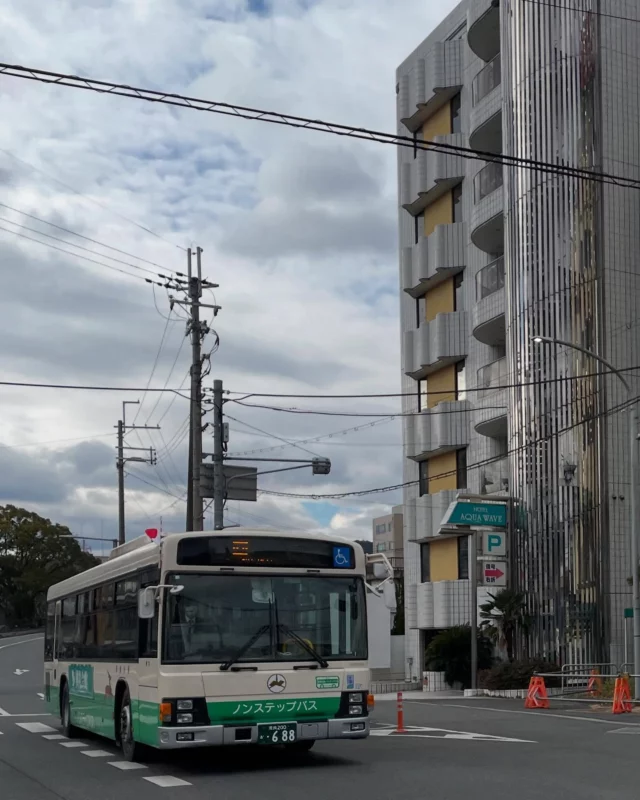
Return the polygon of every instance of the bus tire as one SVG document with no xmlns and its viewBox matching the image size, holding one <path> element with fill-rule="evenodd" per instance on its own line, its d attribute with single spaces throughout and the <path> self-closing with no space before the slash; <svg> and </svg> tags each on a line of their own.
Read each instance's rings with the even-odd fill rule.
<svg viewBox="0 0 640 800">
<path fill-rule="evenodd" d="M 125 760 L 131 762 L 139 760 L 141 753 L 141 745 L 135 741 L 135 737 L 132 720 L 132 713 L 130 696 L 128 688 L 125 688 L 120 707 L 118 737 L 120 746 Z"/>
<path fill-rule="evenodd" d="M 300 755 L 308 753 L 313 747 L 315 743 L 315 740 L 301 740 L 291 744 L 285 745 L 286 751 L 296 755 Z"/>
<path fill-rule="evenodd" d="M 71 723 L 71 711 L 69 687 L 67 682 L 65 681 L 62 688 L 61 707 L 61 726 L 63 735 L 68 738 L 74 738 L 79 732 L 77 728 Z"/>
</svg>

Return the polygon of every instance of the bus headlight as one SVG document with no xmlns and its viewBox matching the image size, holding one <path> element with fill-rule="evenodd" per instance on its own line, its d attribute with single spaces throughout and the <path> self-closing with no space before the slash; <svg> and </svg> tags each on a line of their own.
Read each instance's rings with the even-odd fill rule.
<svg viewBox="0 0 640 800">
<path fill-rule="evenodd" d="M 350 692 L 348 701 L 350 704 L 357 703 L 362 704 L 363 700 L 363 696 L 362 693 L 358 692 L 356 693 L 351 693 Z"/>
<path fill-rule="evenodd" d="M 363 709 L 362 705 L 350 705 L 349 708 L 349 715 L 352 716 L 361 716 L 363 713 Z"/>
<path fill-rule="evenodd" d="M 193 724 L 193 713 L 177 713 L 177 724 Z"/>
<path fill-rule="evenodd" d="M 177 711 L 193 711 L 193 699 L 179 699 L 176 701 Z"/>
</svg>

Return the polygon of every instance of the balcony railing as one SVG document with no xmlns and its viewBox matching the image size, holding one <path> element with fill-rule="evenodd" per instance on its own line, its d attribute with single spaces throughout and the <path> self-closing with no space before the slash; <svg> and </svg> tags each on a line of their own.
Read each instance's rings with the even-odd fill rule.
<svg viewBox="0 0 640 800">
<path fill-rule="evenodd" d="M 499 492 L 509 492 L 509 469 L 508 458 L 503 458 L 486 465 L 483 469 L 481 475 L 481 494 L 493 494 Z"/>
<path fill-rule="evenodd" d="M 501 83 L 501 57 L 499 53 L 495 58 L 486 65 L 476 76 L 473 81 L 472 90 L 472 100 L 474 107 L 495 88 Z"/>
<path fill-rule="evenodd" d="M 495 162 L 490 162 L 474 177 L 474 195 L 475 203 L 479 202 L 503 185 L 503 171 L 502 164 Z"/>
<path fill-rule="evenodd" d="M 505 387 L 508 383 L 508 369 L 506 356 L 479 369 L 477 373 L 477 386 L 484 389 Z"/>
<path fill-rule="evenodd" d="M 502 256 L 483 268 L 477 273 L 476 280 L 476 299 L 479 301 L 495 293 L 504 287 L 505 281 L 504 256 Z"/>
</svg>

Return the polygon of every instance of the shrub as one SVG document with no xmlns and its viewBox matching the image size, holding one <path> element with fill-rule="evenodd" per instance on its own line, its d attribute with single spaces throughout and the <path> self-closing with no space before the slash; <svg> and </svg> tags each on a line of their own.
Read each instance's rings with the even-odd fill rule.
<svg viewBox="0 0 640 800">
<path fill-rule="evenodd" d="M 530 680 L 534 673 L 559 673 L 559 667 L 552 663 L 539 659 L 526 660 L 509 662 L 502 662 L 495 665 L 482 674 L 479 679 L 479 685 L 483 688 L 490 690 L 501 690 L 524 689 L 528 687 Z M 545 678 L 545 686 L 550 687 L 560 686 L 560 678 Z"/>
<path fill-rule="evenodd" d="M 427 669 L 444 672 L 446 682 L 451 686 L 459 682 L 463 688 L 469 688 L 471 681 L 471 663 L 470 659 L 471 637 L 471 631 L 469 626 L 456 626 L 443 631 L 435 636 L 429 644 L 425 653 Z M 488 669 L 492 663 L 492 644 L 485 636 L 479 635 L 478 640 L 478 670 Z"/>
</svg>

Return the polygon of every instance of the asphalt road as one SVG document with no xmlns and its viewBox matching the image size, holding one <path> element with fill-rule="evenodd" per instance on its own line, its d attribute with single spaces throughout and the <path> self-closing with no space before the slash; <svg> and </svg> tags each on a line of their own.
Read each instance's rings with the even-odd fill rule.
<svg viewBox="0 0 640 800">
<path fill-rule="evenodd" d="M 405 702 L 406 735 L 394 733 L 395 708 L 393 702 L 377 702 L 373 734 L 367 741 L 318 744 L 310 755 L 295 759 L 268 749 L 254 750 L 239 748 L 157 756 L 138 768 L 125 770 L 116 748 L 107 741 L 87 736 L 71 743 L 60 736 L 58 720 L 45 714 L 42 699 L 42 637 L 27 636 L 0 641 L 0 797 L 5 800 L 156 800 L 164 794 L 189 800 L 210 800 L 214 792 L 228 800 L 244 800 L 248 796 L 286 800 L 322 800 L 353 796 L 376 800 L 430 796 L 439 800 L 550 800 L 630 800 L 637 796 L 637 753 L 640 742 L 640 718 L 630 715 L 615 717 L 588 709 L 574 711 L 558 703 L 550 712 L 524 713 L 521 701 L 451 700 Z"/>
</svg>

